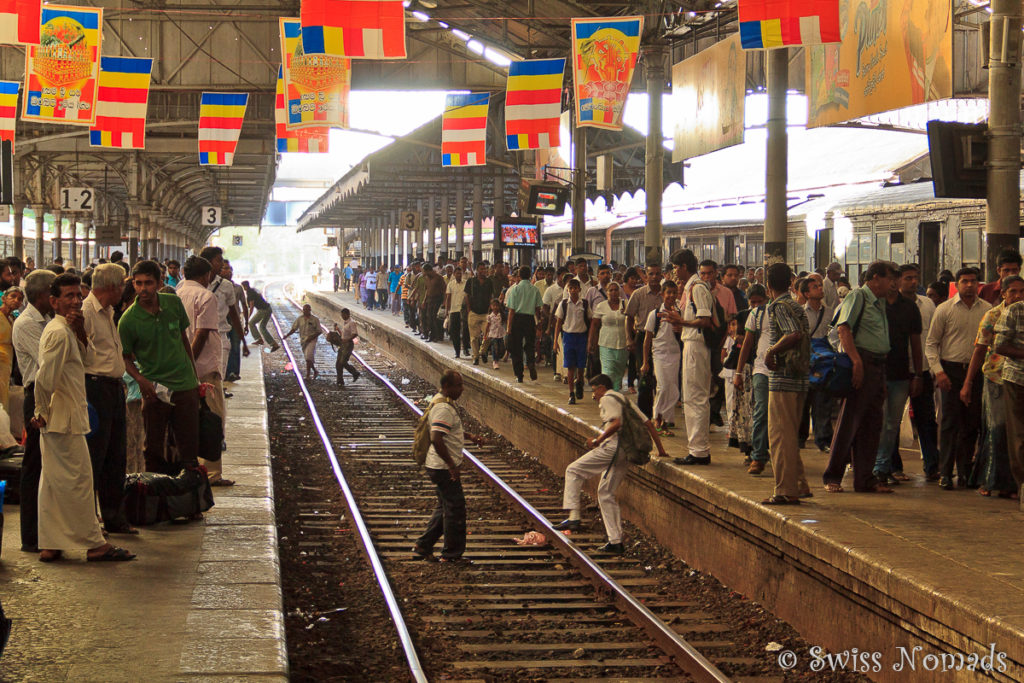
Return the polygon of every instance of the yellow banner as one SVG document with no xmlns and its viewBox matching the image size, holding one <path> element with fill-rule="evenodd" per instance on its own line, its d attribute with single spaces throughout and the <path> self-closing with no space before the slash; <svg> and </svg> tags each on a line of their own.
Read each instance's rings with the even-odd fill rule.
<svg viewBox="0 0 1024 683">
<path fill-rule="evenodd" d="M 672 108 L 677 118 L 674 133 L 673 161 L 677 162 L 741 143 L 744 139 L 744 124 L 746 72 L 746 54 L 742 48 L 738 33 L 672 66 Z"/>
<path fill-rule="evenodd" d="M 851 0 L 840 3 L 842 44 L 808 47 L 806 78 L 809 110 L 808 127 L 823 126 L 952 96 L 952 3 L 948 0 Z"/>
</svg>

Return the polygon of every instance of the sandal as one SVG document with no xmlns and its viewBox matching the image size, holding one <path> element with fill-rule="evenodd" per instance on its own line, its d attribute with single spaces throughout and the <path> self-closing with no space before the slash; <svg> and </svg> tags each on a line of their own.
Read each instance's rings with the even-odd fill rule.
<svg viewBox="0 0 1024 683">
<path fill-rule="evenodd" d="M 656 431 L 659 436 L 670 437 L 675 437 L 674 433 L 666 426 L 662 425 L 657 428 Z"/>
<path fill-rule="evenodd" d="M 978 494 L 984 497 L 991 497 L 992 493 L 990 490 L 983 488 L 979 488 L 978 490 Z"/>
<path fill-rule="evenodd" d="M 52 555 L 46 555 L 40 554 L 39 558 L 40 562 L 49 563 L 57 561 L 62 559 L 62 550 L 55 550 L 53 551 L 42 551 L 45 552 L 52 552 Z"/>
<path fill-rule="evenodd" d="M 217 480 L 209 483 L 211 487 L 228 487 L 232 486 L 236 483 L 232 480 L 222 478 Z"/>
<path fill-rule="evenodd" d="M 825 491 L 832 493 L 840 493 L 845 492 L 843 488 L 840 484 L 834 483 L 825 484 Z"/>
<path fill-rule="evenodd" d="M 110 546 L 102 555 L 96 556 L 87 556 L 87 561 L 92 562 L 118 562 L 129 561 L 135 559 L 136 555 L 120 547 Z"/>
<path fill-rule="evenodd" d="M 774 506 L 781 505 L 799 505 L 801 502 L 799 498 L 792 498 L 782 495 L 774 495 L 760 502 L 761 504 Z"/>
</svg>

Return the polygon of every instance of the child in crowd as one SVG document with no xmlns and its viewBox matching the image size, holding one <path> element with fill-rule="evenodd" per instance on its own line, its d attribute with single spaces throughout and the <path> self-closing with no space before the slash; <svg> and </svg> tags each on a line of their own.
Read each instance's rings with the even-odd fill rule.
<svg viewBox="0 0 1024 683">
<path fill-rule="evenodd" d="M 656 383 L 656 391 L 653 409 L 654 417 L 653 423 L 660 435 L 670 437 L 675 435 L 669 430 L 674 421 L 675 409 L 680 397 L 679 375 L 681 359 L 680 342 L 682 313 L 677 305 L 678 287 L 674 281 L 667 280 L 661 284 L 663 303 L 650 313 L 645 324 L 645 335 L 641 376 L 647 376 L 653 366 Z"/>
<path fill-rule="evenodd" d="M 555 336 L 561 335 L 563 346 L 563 365 L 567 371 L 567 380 L 570 391 L 569 404 L 573 405 L 583 397 L 583 373 L 587 363 L 587 346 L 590 317 L 587 302 L 580 297 L 581 286 L 578 280 L 573 279 L 568 282 L 569 297 L 561 301 L 555 310 L 556 323 Z"/>
<path fill-rule="evenodd" d="M 542 309 L 537 317 L 536 334 L 536 359 L 538 364 L 543 360 L 546 366 L 552 366 L 551 350 L 552 346 L 552 338 L 550 322 L 550 314 Z"/>
<path fill-rule="evenodd" d="M 493 299 L 490 303 L 481 355 L 484 360 L 487 356 L 488 350 L 493 347 L 493 360 L 492 369 L 499 369 L 499 360 L 504 354 L 504 338 L 506 334 L 506 328 L 502 305 L 497 299 Z"/>
</svg>

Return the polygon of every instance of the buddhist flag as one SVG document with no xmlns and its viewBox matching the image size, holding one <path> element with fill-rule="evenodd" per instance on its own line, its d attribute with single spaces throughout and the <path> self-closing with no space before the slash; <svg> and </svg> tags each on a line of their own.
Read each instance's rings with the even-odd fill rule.
<svg viewBox="0 0 1024 683">
<path fill-rule="evenodd" d="M 445 109 L 442 119 L 442 165 L 446 167 L 471 166 L 486 165 L 486 130 L 490 93 L 472 93 L 471 94 L 447 95 Z"/>
<path fill-rule="evenodd" d="M 0 0 L 0 44 L 30 44 L 35 45 L 40 43 L 41 11 L 41 0 Z"/>
<path fill-rule="evenodd" d="M 0 81 L 0 141 L 10 141 L 13 147 L 17 115 L 18 97 L 20 82 Z"/>
<path fill-rule="evenodd" d="M 147 106 L 153 60 L 148 58 L 112 57 L 101 57 L 97 102 L 96 123 L 90 130 L 90 146 L 97 147 L 132 149 L 144 149 Z"/>
<path fill-rule="evenodd" d="M 96 100 L 102 33 L 102 8 L 44 5 L 41 11 L 39 44 L 27 45 L 25 96 L 23 102 L 22 119 L 37 121 L 91 126 L 95 121 Z"/>
<path fill-rule="evenodd" d="M 513 61 L 509 67 L 505 107 L 505 125 L 507 148 L 511 150 L 545 149 L 559 146 L 559 120 L 561 112 L 561 100 L 565 58 Z"/>
<path fill-rule="evenodd" d="M 300 14 L 302 42 L 305 54 L 326 54 L 343 56 L 355 59 L 406 59 L 405 28 L 405 10 L 402 0 L 302 0 Z"/>
<path fill-rule="evenodd" d="M 201 96 L 199 128 L 199 165 L 231 165 L 242 127 L 248 99 L 248 93 L 235 93 L 203 92 Z"/>
<path fill-rule="evenodd" d="M 328 127 L 348 128 L 349 122 L 348 100 L 351 82 L 351 59 L 334 55 L 308 55 L 303 52 L 300 24 L 298 19 L 280 18 L 280 39 L 282 51 L 282 75 L 287 119 L 286 123 L 289 128 L 313 127 L 317 128 Z"/>
<path fill-rule="evenodd" d="M 577 127 L 595 127 L 613 130 L 622 130 L 623 113 L 638 56 L 643 23 L 643 16 L 633 17 L 572 19 L 572 51 Z"/>
<path fill-rule="evenodd" d="M 329 127 L 310 127 L 299 129 L 288 129 L 287 124 L 288 117 L 283 74 L 283 67 L 279 67 L 275 109 L 276 145 L 277 152 L 324 153 L 328 152 L 328 143 Z"/>
<path fill-rule="evenodd" d="M 840 27 L 839 0 L 738 0 L 738 10 L 742 48 L 747 49 L 757 49 L 841 42 Z"/>
</svg>

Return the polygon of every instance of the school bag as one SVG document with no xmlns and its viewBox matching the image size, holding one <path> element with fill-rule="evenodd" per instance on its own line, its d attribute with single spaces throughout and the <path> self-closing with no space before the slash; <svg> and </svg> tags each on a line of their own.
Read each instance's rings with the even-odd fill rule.
<svg viewBox="0 0 1024 683">
<path fill-rule="evenodd" d="M 653 448 L 653 442 L 647 427 L 627 400 L 620 396 L 615 396 L 616 400 L 620 403 L 622 410 L 622 415 L 618 432 L 618 445 L 613 463 L 620 453 L 624 455 L 629 464 L 641 466 L 650 461 L 650 453 Z"/>
<path fill-rule="evenodd" d="M 140 526 L 189 517 L 208 510 L 215 504 L 205 468 L 201 466 L 193 470 L 186 470 L 174 477 L 154 472 L 131 473 L 125 478 L 123 505 L 127 518 L 132 525 Z"/>
<path fill-rule="evenodd" d="M 440 402 L 451 403 L 449 399 L 442 394 L 438 393 L 433 397 L 425 410 L 418 420 L 415 428 L 413 442 L 413 455 L 419 467 L 423 468 L 431 445 L 431 428 L 430 414 L 433 407 Z"/>
<path fill-rule="evenodd" d="M 830 330 L 827 336 L 811 340 L 810 371 L 809 382 L 812 389 L 822 391 L 835 398 L 846 398 L 853 389 L 853 364 L 848 354 L 840 350 L 836 323 L 840 314 L 841 308 L 835 314 L 830 325 Z M 861 309 L 855 320 L 851 329 L 855 338 L 858 331 L 866 302 L 862 302 Z"/>
<path fill-rule="evenodd" d="M 582 304 L 582 308 L 586 332 L 589 333 L 591 320 L 588 303 L 585 299 L 580 298 L 580 303 Z M 567 304 L 570 299 L 563 299 L 559 304 L 563 326 L 565 321 L 567 312 Z"/>
<path fill-rule="evenodd" d="M 724 309 L 708 285 L 701 280 L 700 284 L 708 288 L 712 301 L 712 326 L 701 328 L 701 332 L 707 347 L 713 352 L 720 351 L 727 335 L 728 321 Z M 712 374 L 716 375 L 721 369 L 721 361 L 718 353 L 711 353 Z M 691 288 L 690 304 L 696 319 L 696 306 L 693 300 Z"/>
</svg>

